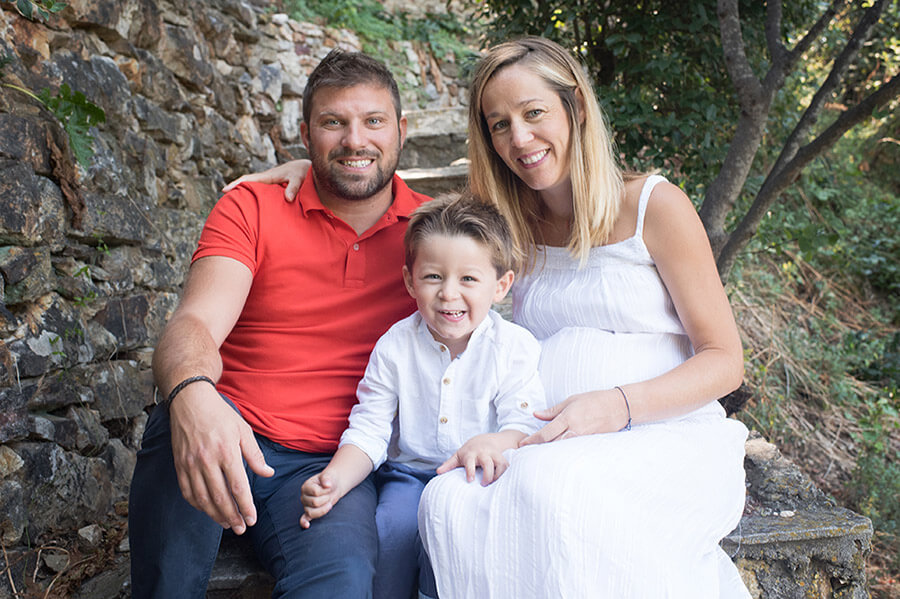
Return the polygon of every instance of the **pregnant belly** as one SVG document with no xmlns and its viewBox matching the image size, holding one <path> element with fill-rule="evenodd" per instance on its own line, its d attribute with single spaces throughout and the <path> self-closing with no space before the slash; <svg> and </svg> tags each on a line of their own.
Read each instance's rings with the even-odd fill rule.
<svg viewBox="0 0 900 599">
<path fill-rule="evenodd" d="M 677 366 L 693 353 L 687 336 L 663 333 L 616 333 L 595 328 L 579 327 L 568 327 L 543 340 L 540 367 L 540 374 L 546 390 L 549 405 L 555 405 L 573 394 L 637 382 L 657 376 Z"/>
</svg>

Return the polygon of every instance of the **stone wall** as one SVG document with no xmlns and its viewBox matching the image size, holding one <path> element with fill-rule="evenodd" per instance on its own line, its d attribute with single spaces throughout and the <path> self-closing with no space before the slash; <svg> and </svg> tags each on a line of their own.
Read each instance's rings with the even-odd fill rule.
<svg viewBox="0 0 900 599">
<path fill-rule="evenodd" d="M 0 53 L 9 56 L 1 81 L 36 91 L 65 82 L 105 110 L 107 121 L 93 132 L 95 155 L 86 169 L 74 164 L 58 122 L 27 95 L 8 86 L 0 87 L 0 417 L 0 540 L 6 548 L 106 519 L 125 498 L 148 407 L 156 400 L 149 365 L 155 341 L 177 302 L 179 289 L 204 219 L 226 180 L 304 153 L 299 137 L 302 92 L 308 72 L 333 46 L 360 49 L 354 34 L 292 21 L 268 10 L 270 2 L 230 0 L 161 3 L 150 0 L 74 0 L 47 24 L 26 21 L 6 2 L 0 4 Z M 407 107 L 444 108 L 457 105 L 464 91 L 454 81 L 455 65 L 436 60 L 426 48 L 402 42 L 393 48 L 393 64 L 406 62 L 407 68 L 395 69 Z"/>
</svg>

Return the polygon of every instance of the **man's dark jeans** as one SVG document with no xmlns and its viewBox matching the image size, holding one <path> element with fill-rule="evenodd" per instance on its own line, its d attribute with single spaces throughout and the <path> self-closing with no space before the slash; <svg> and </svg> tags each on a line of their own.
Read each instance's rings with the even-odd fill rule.
<svg viewBox="0 0 900 599">
<path fill-rule="evenodd" d="M 341 499 L 326 517 L 316 520 L 305 531 L 298 526 L 301 514 L 300 489 L 306 479 L 322 471 L 331 459 L 331 454 L 310 454 L 286 448 L 258 435 L 257 440 L 268 464 L 275 469 L 275 477 L 265 478 L 247 470 L 258 515 L 257 523 L 246 531 L 261 562 L 277 580 L 273 597 L 306 599 L 342 597 L 368 599 L 372 596 L 372 583 L 377 551 L 375 519 L 376 494 L 371 476 Z M 131 487 L 129 511 L 129 531 L 131 550 L 132 598 L 137 599 L 153 598 L 158 599 L 203 598 L 223 530 L 217 523 L 184 500 L 177 482 L 172 453 L 168 410 L 165 405 L 153 409 L 145 432 Z"/>
</svg>

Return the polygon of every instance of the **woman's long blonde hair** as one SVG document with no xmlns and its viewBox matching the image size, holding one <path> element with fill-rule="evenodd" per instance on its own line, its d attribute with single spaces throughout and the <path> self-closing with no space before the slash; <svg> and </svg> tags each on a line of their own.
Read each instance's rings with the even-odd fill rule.
<svg viewBox="0 0 900 599">
<path fill-rule="evenodd" d="M 538 193 L 528 187 L 507 166 L 493 148 L 491 137 L 482 109 L 482 98 L 485 87 L 494 74 L 505 67 L 516 64 L 529 68 L 557 93 L 567 113 L 570 125 L 569 170 L 573 191 L 574 221 L 567 246 L 572 255 L 584 263 L 591 248 L 606 243 L 618 214 L 624 187 L 622 170 L 618 166 L 611 134 L 592 87 L 581 66 L 568 52 L 555 43 L 540 37 L 524 37 L 492 47 L 477 65 L 469 93 L 469 183 L 474 194 L 497 205 L 511 224 L 520 260 L 526 271 L 534 265 L 536 246 L 541 243 L 538 226 L 543 217 Z M 579 121 L 579 94 L 583 100 L 584 122 Z"/>
</svg>

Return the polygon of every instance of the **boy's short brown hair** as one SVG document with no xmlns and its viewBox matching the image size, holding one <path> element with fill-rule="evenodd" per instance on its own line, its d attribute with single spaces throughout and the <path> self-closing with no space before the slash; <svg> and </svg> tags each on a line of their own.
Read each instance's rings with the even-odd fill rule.
<svg viewBox="0 0 900 599">
<path fill-rule="evenodd" d="M 499 211 L 492 205 L 484 202 L 467 192 L 455 192 L 446 194 L 422 205 L 412 213 L 404 239 L 406 267 L 411 270 L 416 257 L 418 244 L 424 239 L 433 235 L 458 236 L 467 237 L 483 245 L 490 252 L 492 265 L 496 268 L 498 278 L 510 270 L 515 270 L 514 247 L 509 224 Z"/>
</svg>

